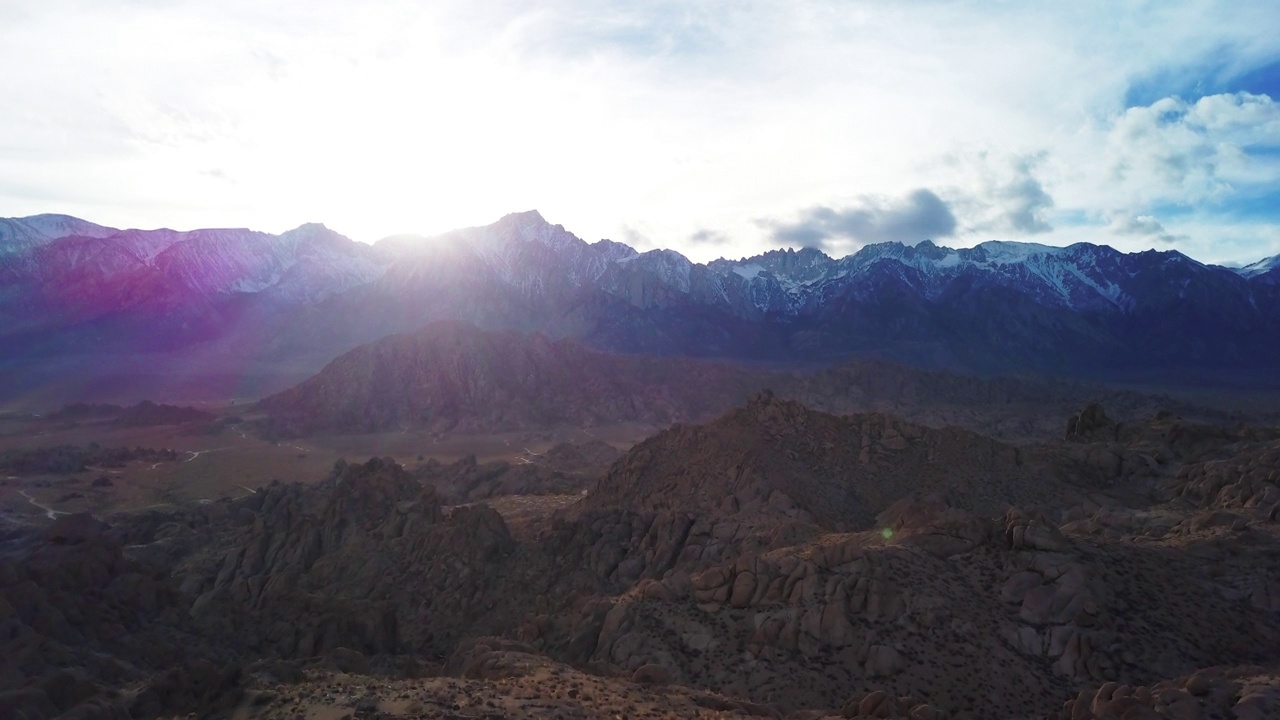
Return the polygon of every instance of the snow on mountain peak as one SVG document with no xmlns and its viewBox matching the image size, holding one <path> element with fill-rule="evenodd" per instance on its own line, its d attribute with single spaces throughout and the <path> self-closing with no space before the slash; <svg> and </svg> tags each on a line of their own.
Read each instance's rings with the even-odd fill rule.
<svg viewBox="0 0 1280 720">
<path fill-rule="evenodd" d="M 1234 270 L 1244 277 L 1251 278 L 1266 273 L 1273 270 L 1280 269 L 1280 254 L 1278 254 L 1238 268 Z"/>
<path fill-rule="evenodd" d="M 509 213 L 502 218 L 497 222 L 501 223 L 505 221 L 517 221 L 523 224 L 549 224 L 537 209 L 531 209 L 529 210 Z"/>
<path fill-rule="evenodd" d="M 55 214 L 43 214 L 20 218 L 0 218 L 0 253 L 11 252 L 19 252 L 26 249 L 43 245 L 58 239 L 71 236 L 101 238 L 117 233 L 116 229 L 102 226 L 67 215 Z"/>
<path fill-rule="evenodd" d="M 322 223 L 309 222 L 287 231 L 281 234 L 281 237 L 290 237 L 307 238 L 326 237 L 335 233 Z"/>
<path fill-rule="evenodd" d="M 639 253 L 633 248 L 625 244 L 606 239 L 602 239 L 590 245 L 605 261 L 612 262 L 627 262 L 639 256 Z"/>
<path fill-rule="evenodd" d="M 985 260 L 997 264 L 1003 264 L 1022 263 L 1033 257 L 1040 255 L 1059 255 L 1066 252 L 1066 248 L 1045 245 L 1037 243 L 1004 241 L 989 241 L 977 245 L 973 250 L 982 251 Z"/>
<path fill-rule="evenodd" d="M 1079 310 L 1128 309 L 1141 289 L 1138 274 L 1191 259 L 1175 252 L 1124 254 L 1106 246 L 1079 243 L 1066 247 L 1010 241 L 989 241 L 970 248 L 949 248 L 927 240 L 911 246 L 895 241 L 870 245 L 837 260 L 814 248 L 780 249 L 737 260 L 720 259 L 700 266 L 672 249 L 639 252 L 626 244 L 605 240 L 589 244 L 534 210 L 508 214 L 490 225 L 457 230 L 432 238 L 397 236 L 380 241 L 376 250 L 352 241 L 318 223 L 307 223 L 276 236 L 242 229 L 115 231 L 62 215 L 0 221 L 0 241 L 19 231 L 28 239 L 73 228 L 105 233 L 107 242 L 199 293 L 267 292 L 307 302 L 381 277 L 389 265 L 404 263 L 397 276 L 416 277 L 413 270 L 461 260 L 467 272 L 484 274 L 533 298 L 590 286 L 640 303 L 667 302 L 673 292 L 691 295 L 740 315 L 802 315 L 843 294 L 868 292 L 886 282 L 907 286 L 930 301 L 949 296 L 953 289 L 968 293 L 997 288 L 1028 294 L 1040 302 Z M 1280 255 L 1236 270 L 1247 278 L 1280 268 Z M 82 237 L 88 258 L 92 242 Z"/>
<path fill-rule="evenodd" d="M 1074 308 L 1093 307 L 1100 303 L 1111 306 L 1125 306 L 1131 299 L 1098 263 L 1117 253 L 1107 248 L 1081 243 L 1067 247 L 1008 241 L 989 241 L 971 248 L 953 249 L 925 241 L 913 247 L 894 242 L 869 245 L 837 262 L 856 280 L 874 272 L 891 272 L 900 276 L 903 282 L 916 286 L 927 297 L 939 297 L 954 280 L 964 274 L 982 278 L 984 283 L 1013 287 L 1034 294 L 1043 300 Z M 913 272 L 904 274 L 902 268 L 910 268 Z"/>
</svg>

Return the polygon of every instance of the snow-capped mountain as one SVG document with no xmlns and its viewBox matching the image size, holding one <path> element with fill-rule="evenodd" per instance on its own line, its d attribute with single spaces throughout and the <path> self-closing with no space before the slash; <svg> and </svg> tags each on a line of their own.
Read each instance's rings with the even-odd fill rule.
<svg viewBox="0 0 1280 720">
<path fill-rule="evenodd" d="M 315 224 L 277 235 L 246 230 L 116 231 L 58 215 L 3 221 L 9 248 L 0 259 L 0 347 L 24 347 L 23 362 L 104 348 L 188 352 L 182 348 L 216 347 L 233 362 L 309 372 L 337 354 L 392 333 L 413 331 L 434 320 L 460 320 L 488 329 L 513 329 L 574 338 L 607 350 L 779 361 L 828 362 L 859 354 L 980 371 L 1045 371 L 1074 377 L 1189 372 L 1210 375 L 1280 370 L 1280 274 L 1275 258 L 1238 270 L 1202 264 L 1176 251 L 1129 253 L 1085 242 L 1066 247 L 994 241 L 965 249 L 883 242 L 838 259 L 812 249 L 772 251 L 755 257 L 698 264 L 669 249 L 643 252 L 610 240 L 588 243 L 533 211 L 508 215 L 488 226 L 457 230 L 437 237 L 395 236 L 368 247 Z"/>
<path fill-rule="evenodd" d="M 720 259 L 702 266 L 671 250 L 640 253 L 625 245 L 605 240 L 590 245 L 532 212 L 509 215 L 493 225 L 457 231 L 437 238 L 393 238 L 379 244 L 379 249 L 398 258 L 393 271 L 450 261 L 468 266 L 492 281 L 530 297 L 542 297 L 559 289 L 594 289 L 643 309 L 690 301 L 730 312 L 745 319 L 798 318 L 817 313 L 834 297 L 871 293 L 878 275 L 899 280 L 927 301 L 938 302 L 960 284 L 980 284 L 1013 289 L 1045 305 L 1079 312 L 1135 310 L 1147 300 L 1150 279 L 1176 273 L 1179 267 L 1193 273 L 1222 278 L 1226 269 L 1204 265 L 1176 251 L 1125 254 L 1107 246 L 1082 243 L 1063 248 L 1031 243 L 992 241 L 967 249 L 944 248 L 927 241 L 913 247 L 894 242 L 871 245 L 849 256 L 836 260 L 815 249 L 779 250 L 735 261 Z M 1262 273 L 1260 262 L 1252 274 Z"/>
<path fill-rule="evenodd" d="M 316 302 L 327 296 L 370 281 L 382 273 L 383 268 L 367 246 L 352 241 L 319 224 L 306 224 L 276 236 L 242 230 L 203 230 L 191 232 L 156 256 L 154 266 L 177 279 L 186 287 L 200 293 L 268 293 L 273 296 L 301 302 Z"/>
<path fill-rule="evenodd" d="M 1280 253 L 1237 269 L 1242 276 L 1253 279 L 1259 279 L 1272 284 L 1280 284 Z"/>
<path fill-rule="evenodd" d="M 183 232 L 168 230 L 113 230 L 62 215 L 0 221 L 15 240 L 0 258 L 0 278 L 7 288 L 0 309 L 7 330 L 69 325 L 131 311 L 178 313 L 195 309 L 204 310 L 228 297 L 246 294 L 273 298 L 288 303 L 310 304 L 376 278 L 386 269 L 369 246 L 354 242 L 319 225 L 305 225 L 279 235 L 236 229 L 208 229 Z M 70 233 L 61 237 L 50 236 L 59 232 Z"/>
<path fill-rule="evenodd" d="M 1039 369 L 1086 374 L 1103 367 L 1139 370 L 1147 363 L 1203 367 L 1256 361 L 1261 330 L 1280 330 L 1275 291 L 1223 267 L 1204 265 L 1176 251 L 1125 254 L 1107 246 L 1081 243 L 1067 247 L 994 241 L 966 249 L 944 248 L 927 241 L 913 247 L 894 242 L 872 245 L 839 260 L 812 249 L 773 251 L 756 257 L 699 264 L 665 249 L 641 253 L 614 242 L 587 243 L 531 212 L 509 215 L 493 225 L 400 244 L 387 275 L 355 293 L 363 303 L 391 308 L 384 318 L 394 316 L 396 303 L 417 309 L 414 319 L 463 319 L 488 327 L 510 327 L 576 336 L 610 349 L 776 359 L 828 359 L 861 352 L 881 353 L 902 359 L 985 369 Z"/>
<path fill-rule="evenodd" d="M 0 218 L 0 256 L 24 251 L 68 236 L 91 237 L 105 237 L 118 232 L 118 230 L 101 226 L 66 215 L 52 214 L 45 214 L 21 218 Z"/>
<path fill-rule="evenodd" d="M 939 301 L 961 283 L 979 282 L 986 285 L 1016 289 L 1044 305 L 1062 307 L 1078 312 L 1134 309 L 1141 301 L 1141 277 L 1167 265 L 1184 264 L 1211 272 L 1210 268 L 1177 252 L 1126 254 L 1109 247 L 1080 243 L 1064 248 L 1031 243 L 992 241 L 967 249 L 944 248 L 927 240 L 913 247 L 894 242 L 871 245 L 838 261 L 814 249 L 776 251 L 738 261 L 716 260 L 708 266 L 725 278 L 729 272 L 741 278 L 753 305 L 762 312 L 786 315 L 802 315 L 814 311 L 830 297 L 848 292 L 863 297 L 875 287 L 868 279 L 879 274 L 892 276 L 929 301 Z"/>
</svg>

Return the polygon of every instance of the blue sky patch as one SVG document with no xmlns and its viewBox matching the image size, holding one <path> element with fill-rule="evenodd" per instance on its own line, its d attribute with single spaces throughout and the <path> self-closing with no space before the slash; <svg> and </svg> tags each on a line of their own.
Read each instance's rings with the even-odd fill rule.
<svg viewBox="0 0 1280 720">
<path fill-rule="evenodd" d="M 1165 97 L 1176 96 L 1192 103 L 1204 96 L 1225 93 L 1245 92 L 1280 99 L 1280 58 L 1242 72 L 1235 67 L 1238 58 L 1229 49 L 1221 49 L 1197 63 L 1183 66 L 1162 68 L 1154 73 L 1133 79 L 1124 97 L 1125 108 L 1147 106 Z"/>
</svg>

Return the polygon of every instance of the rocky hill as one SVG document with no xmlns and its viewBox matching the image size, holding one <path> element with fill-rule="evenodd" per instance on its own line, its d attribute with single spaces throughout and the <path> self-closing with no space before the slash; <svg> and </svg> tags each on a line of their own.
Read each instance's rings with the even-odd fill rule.
<svg viewBox="0 0 1280 720">
<path fill-rule="evenodd" d="M 195 408 L 145 401 L 126 407 L 110 404 L 91 404 L 79 403 L 65 406 L 48 416 L 49 421 L 75 423 L 89 421 L 103 421 L 122 426 L 146 427 L 162 425 L 179 425 L 209 423 L 215 419 L 215 415 Z"/>
<path fill-rule="evenodd" d="M 1275 470 L 1280 430 L 1197 423 L 1166 414 L 1139 422 L 1116 422 L 1099 406 L 1084 408 L 1058 441 L 1020 449 L 959 430 L 930 430 L 887 416 L 833 417 L 762 394 L 706 426 L 672 428 L 626 453 L 582 496 L 502 497 L 517 486 L 484 485 L 488 499 L 451 508 L 424 479 L 482 476 L 476 465 L 433 466 L 419 477 L 384 459 L 341 466 L 319 483 L 276 483 L 238 500 L 113 518 L 110 527 L 83 516 L 65 517 L 44 529 L 7 528 L 0 537 L 0 616 L 9 648 L 0 667 L 4 707 L 28 717 L 115 717 L 196 712 L 202 717 L 328 715 L 403 717 L 649 717 L 1136 718 L 1270 718 L 1280 706 L 1280 497 Z M 522 533 L 511 531 L 508 500 L 520 500 Z M 563 451 L 564 470 L 596 452 Z"/>
<path fill-rule="evenodd" d="M 885 412 L 930 427 L 958 426 L 1009 441 L 1022 442 L 1059 437 L 1070 415 L 1087 402 L 1105 402 L 1120 419 L 1150 416 L 1160 410 L 1217 420 L 1246 419 L 1157 395 L 1111 389 L 1095 384 L 1030 377 L 980 377 L 866 360 L 808 372 L 663 356 L 616 355 L 592 350 L 574 341 L 507 331 L 486 331 L 460 323 L 436 322 L 413 334 L 393 336 L 358 348 L 333 361 L 317 375 L 288 390 L 263 400 L 258 407 L 270 416 L 264 429 L 273 436 L 296 436 L 324 432 L 356 433 L 421 428 L 434 431 L 489 432 L 517 429 L 542 429 L 559 425 L 589 427 L 620 422 L 639 422 L 657 427 L 706 420 L 742 402 L 750 393 L 765 389 L 831 414 Z"/>
<path fill-rule="evenodd" d="M 338 357 L 316 376 L 291 389 L 265 399 L 257 407 L 271 414 L 271 430 L 278 434 L 305 434 L 319 431 L 370 432 L 421 426 L 437 431 L 487 432 L 562 424 L 583 427 L 627 421 L 661 425 L 704 418 L 745 397 L 753 387 L 753 372 L 694 360 L 615 355 L 594 351 L 574 342 L 512 332 L 486 332 L 458 323 L 438 322 L 414 334 L 391 336 Z"/>
<path fill-rule="evenodd" d="M 1174 412 L 1182 416 L 1220 422 L 1275 421 L 1279 416 L 1224 411 L 1161 394 L 1117 389 L 1100 384 L 1023 375 L 1001 376 L 982 376 L 915 367 L 876 360 L 856 360 L 822 370 L 771 378 L 768 385 L 780 397 L 797 400 L 813 409 L 832 414 L 877 412 L 890 414 L 927 427 L 960 427 L 1009 442 L 1042 441 L 1059 438 L 1068 419 L 1087 403 L 1097 402 L 1106 406 L 1112 414 L 1121 419 L 1142 419 L 1161 411 Z"/>
<path fill-rule="evenodd" d="M 964 509 L 993 515 L 1018 502 L 1045 505 L 1069 503 L 1068 490 L 1045 479 L 1028 452 L 964 430 L 926 428 L 882 414 L 831 416 L 766 392 L 753 397 L 745 406 L 703 426 L 671 428 L 634 447 L 591 491 L 581 507 L 665 511 L 752 513 L 766 511 L 806 519 L 828 533 L 869 527 L 877 514 L 901 497 L 907 485 L 916 493 L 952 493 Z"/>
</svg>

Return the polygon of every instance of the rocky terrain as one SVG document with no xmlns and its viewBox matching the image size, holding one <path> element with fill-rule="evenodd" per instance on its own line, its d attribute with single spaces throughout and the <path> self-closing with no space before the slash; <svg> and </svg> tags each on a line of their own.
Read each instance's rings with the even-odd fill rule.
<svg viewBox="0 0 1280 720">
<path fill-rule="evenodd" d="M 95 466 L 109 468 L 122 467 L 125 463 L 140 461 L 160 463 L 177 461 L 178 455 L 174 450 L 135 447 L 131 448 L 124 447 L 110 448 L 91 445 L 87 447 L 61 446 L 23 450 L 17 449 L 0 452 L 0 472 L 16 476 L 37 475 L 59 475 L 83 472 Z"/>
<path fill-rule="evenodd" d="M 71 423 L 100 421 L 127 427 L 146 427 L 164 425 L 177 425 L 203 423 L 209 423 L 217 419 L 214 414 L 189 407 L 143 401 L 127 407 L 110 404 L 81 404 L 66 405 L 48 416 L 48 421 Z"/>
<path fill-rule="evenodd" d="M 415 428 L 439 432 L 496 432 L 557 426 L 589 427 L 621 422 L 638 422 L 661 428 L 676 422 L 704 422 L 742 402 L 750 393 L 766 389 L 828 413 L 887 412 L 931 427 L 958 426 L 1008 441 L 1040 441 L 1061 435 L 1061 418 L 1089 401 L 1102 401 L 1120 418 L 1146 417 L 1161 409 L 1175 409 L 1185 417 L 1241 422 L 1254 416 L 1198 406 L 1162 395 L 1125 391 L 1083 382 L 1027 376 L 980 377 L 871 360 L 853 361 L 827 369 L 802 371 L 664 356 L 638 356 L 601 353 L 572 340 L 508 331 L 486 331 L 466 323 L 436 322 L 413 334 L 392 336 L 345 353 L 305 382 L 261 401 L 256 408 L 269 416 L 259 429 L 270 437 L 298 437 L 318 433 L 364 433 Z"/>
<path fill-rule="evenodd" d="M 561 443 L 540 454 L 529 451 L 516 462 L 498 461 L 478 463 L 473 454 L 448 465 L 429 458 L 411 473 L 421 483 L 431 485 L 445 504 L 458 504 L 507 496 L 548 495 L 575 495 L 587 489 L 620 454 L 616 448 L 601 441 L 593 441 L 585 444 Z"/>
<path fill-rule="evenodd" d="M 269 432 L 291 437 L 320 431 L 371 432 L 417 425 L 436 431 L 487 432 L 564 425 L 584 427 L 634 420 L 659 425 L 705 418 L 744 398 L 752 391 L 756 375 L 740 368 L 685 359 L 616 355 L 593 351 L 575 342 L 513 332 L 485 332 L 473 326 L 438 321 L 411 335 L 391 336 L 344 354 L 311 379 L 282 393 L 264 399 L 256 406 L 270 415 Z"/>
<path fill-rule="evenodd" d="M 1118 422 L 1100 405 L 1082 407 L 1050 442 L 1014 445 L 956 428 L 932 428 L 878 412 L 835 417 L 765 392 L 703 426 L 673 426 L 615 458 L 607 446 L 561 447 L 518 464 L 425 461 L 410 470 L 383 459 L 339 465 L 318 483 L 279 482 L 240 499 L 111 517 L 63 516 L 46 525 L 0 527 L 0 709 L 14 718 L 234 717 L 319 718 L 678 717 L 1101 718 L 1274 718 L 1280 714 L 1280 434 L 1275 427 L 1191 421 L 1169 412 Z"/>
</svg>

